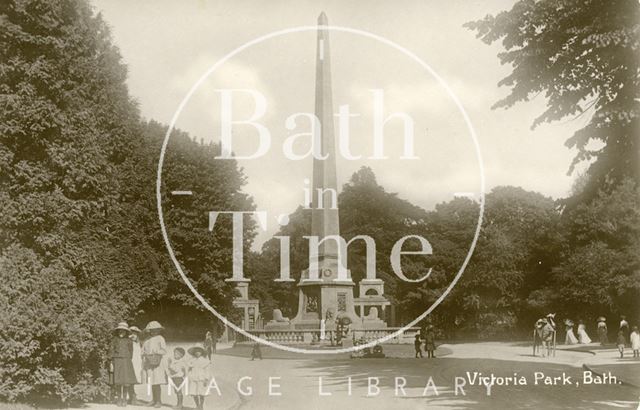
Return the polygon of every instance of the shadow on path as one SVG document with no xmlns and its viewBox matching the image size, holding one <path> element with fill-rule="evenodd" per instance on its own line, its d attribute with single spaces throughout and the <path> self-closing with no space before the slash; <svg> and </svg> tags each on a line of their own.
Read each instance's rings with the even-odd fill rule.
<svg viewBox="0 0 640 410">
<path fill-rule="evenodd" d="M 630 386 L 615 384 L 583 385 L 583 369 L 560 364 L 484 359 L 470 359 L 448 358 L 429 360 L 395 359 L 391 360 L 369 359 L 352 360 L 334 357 L 333 360 L 306 360 L 299 366 L 304 373 L 322 376 L 326 389 L 335 391 L 335 395 L 346 394 L 349 376 L 351 380 L 353 394 L 373 400 L 414 400 L 417 407 L 467 408 L 471 402 L 473 408 L 487 409 L 508 408 L 537 409 L 570 409 L 637 408 L 639 389 Z M 523 376 L 527 384 L 511 382 L 507 385 L 494 385 L 489 396 L 485 386 L 470 386 L 474 371 L 485 376 L 507 377 Z M 369 377 L 377 377 L 381 391 L 379 396 L 367 397 Z M 401 391 L 396 393 L 396 377 L 404 377 L 406 396 Z M 454 384 L 457 376 L 460 384 L 467 383 L 463 387 L 465 394 L 454 392 Z M 430 378 L 437 387 L 438 395 L 432 387 L 425 390 Z M 540 378 L 536 386 L 535 379 L 536 373 Z M 565 385 L 561 382 L 564 373 Z M 552 379 L 542 379 L 545 375 Z M 611 370 L 614 375 L 617 369 Z M 554 377 L 558 378 L 553 385 Z M 428 395 L 423 397 L 423 391 Z"/>
</svg>

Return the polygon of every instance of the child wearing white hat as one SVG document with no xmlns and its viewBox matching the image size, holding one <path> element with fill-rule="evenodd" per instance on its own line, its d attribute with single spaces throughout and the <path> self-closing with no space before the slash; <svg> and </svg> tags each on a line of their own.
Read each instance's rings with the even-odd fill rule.
<svg viewBox="0 0 640 410">
<path fill-rule="evenodd" d="M 159 409 L 162 405 L 161 400 L 161 385 L 167 384 L 166 371 L 166 364 L 163 359 L 166 353 L 166 343 L 162 333 L 164 329 L 157 321 L 152 321 L 147 324 L 144 330 L 146 337 L 142 347 L 143 371 L 145 378 L 144 382 L 151 385 L 152 398 L 151 405 Z"/>
</svg>

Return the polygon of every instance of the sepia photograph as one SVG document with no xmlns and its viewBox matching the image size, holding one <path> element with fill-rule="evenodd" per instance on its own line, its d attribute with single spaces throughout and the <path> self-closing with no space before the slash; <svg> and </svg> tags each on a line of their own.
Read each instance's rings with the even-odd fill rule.
<svg viewBox="0 0 640 410">
<path fill-rule="evenodd" d="M 1 0 L 0 5 L 0 410 L 102 410 L 160 408 L 176 410 L 467 409 L 640 409 L 640 0 L 272 0 Z"/>
</svg>

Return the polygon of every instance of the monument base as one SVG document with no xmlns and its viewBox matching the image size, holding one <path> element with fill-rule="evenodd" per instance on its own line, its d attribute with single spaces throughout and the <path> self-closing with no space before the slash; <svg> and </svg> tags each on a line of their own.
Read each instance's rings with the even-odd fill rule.
<svg viewBox="0 0 640 410">
<path fill-rule="evenodd" d="M 291 323 L 292 322 L 280 322 L 270 321 L 264 325 L 264 330 L 267 331 L 286 331 L 294 329 Z"/>
<path fill-rule="evenodd" d="M 351 326 L 359 326 L 360 319 L 355 310 L 353 292 L 354 283 L 350 279 L 346 280 L 335 280 L 331 279 L 319 280 L 305 280 L 303 275 L 303 279 L 299 284 L 299 306 L 297 315 L 290 321 L 293 325 L 293 329 L 298 329 L 305 330 L 310 329 L 317 330 L 321 329 L 323 319 L 327 330 L 335 326 L 336 319 L 340 317 L 348 317 L 351 321 Z"/>
<path fill-rule="evenodd" d="M 380 319 L 366 319 L 361 322 L 362 327 L 361 325 L 362 330 L 377 329 L 382 329 L 387 327 L 387 326 L 386 322 Z"/>
</svg>

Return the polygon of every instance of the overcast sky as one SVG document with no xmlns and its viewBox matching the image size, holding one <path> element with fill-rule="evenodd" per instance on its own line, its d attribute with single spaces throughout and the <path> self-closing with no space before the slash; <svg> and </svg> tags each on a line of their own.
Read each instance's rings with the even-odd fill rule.
<svg viewBox="0 0 640 410">
<path fill-rule="evenodd" d="M 530 125 L 546 104 L 542 97 L 506 110 L 490 110 L 491 105 L 509 92 L 496 85 L 510 70 L 500 65 L 496 55 L 501 49 L 499 43 L 488 47 L 462 26 L 466 22 L 511 7 L 512 0 L 474 1 L 249 1 L 93 0 L 96 10 L 102 12 L 129 68 L 129 87 L 145 117 L 168 124 L 182 99 L 197 80 L 223 56 L 247 42 L 274 31 L 300 26 L 314 26 L 321 11 L 325 11 L 332 25 L 367 31 L 395 42 L 424 60 L 450 87 L 465 108 L 476 131 L 484 163 L 487 191 L 498 185 L 515 185 L 556 198 L 567 195 L 573 179 L 565 174 L 575 153 L 564 147 L 564 141 L 588 120 L 588 115 L 573 121 L 544 125 L 532 131 Z M 363 164 L 372 167 L 384 188 L 427 209 L 462 192 L 479 194 L 479 165 L 472 140 L 460 112 L 439 82 L 419 65 L 391 46 L 356 34 L 330 32 L 334 101 L 334 112 L 344 103 L 361 116 L 350 120 L 351 153 L 364 156 L 356 162 L 338 158 L 339 187 Z M 285 118 L 297 112 L 313 112 L 316 42 L 313 30 L 274 37 L 244 50 L 211 74 L 189 101 L 178 120 L 178 127 L 206 140 L 220 140 L 220 88 L 247 88 L 259 91 L 267 99 L 267 113 L 260 120 L 271 132 L 271 149 L 262 159 L 240 161 L 249 179 L 245 190 L 253 196 L 259 209 L 269 213 L 269 230 L 258 237 L 257 247 L 277 230 L 274 217 L 292 212 L 303 200 L 304 178 L 311 178 L 311 160 L 291 161 L 282 156 L 282 143 L 291 135 L 310 130 L 303 119 L 293 132 L 285 128 Z M 385 115 L 400 111 L 408 113 L 415 122 L 415 150 L 419 160 L 401 160 L 403 122 L 392 119 L 385 128 L 385 152 L 389 160 L 369 160 L 372 153 L 372 88 L 385 92 Z M 247 126 L 234 129 L 234 149 L 248 154 L 258 146 L 254 131 Z M 245 95 L 236 100 L 234 115 L 245 118 L 253 112 L 254 102 Z M 296 146 L 298 152 L 307 151 L 302 143 Z"/>
</svg>

